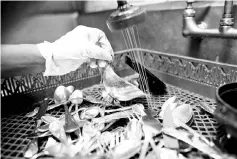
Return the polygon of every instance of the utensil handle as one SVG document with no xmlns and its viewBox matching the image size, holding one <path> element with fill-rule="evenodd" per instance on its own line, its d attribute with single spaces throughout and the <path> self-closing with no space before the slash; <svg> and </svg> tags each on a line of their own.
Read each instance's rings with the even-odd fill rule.
<svg viewBox="0 0 237 159">
<path fill-rule="evenodd" d="M 48 98 L 45 98 L 43 102 L 40 106 L 40 107 L 36 116 L 36 120 L 40 120 L 42 116 L 44 116 L 46 113 L 48 105 Z"/>
<path fill-rule="evenodd" d="M 199 104 L 200 104 L 202 109 L 203 109 L 207 112 L 212 114 L 213 116 L 215 109 L 216 108 L 208 106 L 205 102 L 199 102 Z"/>
<path fill-rule="evenodd" d="M 151 137 L 150 139 L 150 143 L 152 148 L 156 155 L 157 159 L 161 159 L 160 154 L 160 148 L 157 146 L 156 145 L 153 139 Z"/>
<path fill-rule="evenodd" d="M 141 153 L 140 154 L 139 159 L 144 159 L 149 145 L 149 140 L 147 139 L 145 139 L 143 145 L 141 149 Z"/>
<path fill-rule="evenodd" d="M 64 104 L 65 114 L 65 122 L 66 124 L 70 124 L 71 123 L 69 110 L 67 104 Z"/>
<path fill-rule="evenodd" d="M 218 147 L 213 143 L 215 142 L 210 141 L 205 137 L 194 130 L 190 127 L 184 123 L 182 123 L 182 122 L 178 120 L 180 126 L 184 128 L 190 132 L 191 133 L 196 135 L 197 136 L 201 139 L 207 144 L 211 147 L 218 151 L 220 151 Z"/>
</svg>

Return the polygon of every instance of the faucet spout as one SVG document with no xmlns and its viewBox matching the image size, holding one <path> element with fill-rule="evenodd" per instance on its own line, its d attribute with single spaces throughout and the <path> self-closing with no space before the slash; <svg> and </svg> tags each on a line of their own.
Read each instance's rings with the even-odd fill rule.
<svg viewBox="0 0 237 159">
<path fill-rule="evenodd" d="M 205 37 L 222 38 L 230 38 L 237 39 L 237 29 L 236 29 L 231 26 L 220 26 L 220 27 L 215 29 L 211 29 L 201 28 L 195 21 L 194 17 L 185 17 L 183 23 L 183 36 L 188 37 L 188 36 L 197 37 Z"/>
<path fill-rule="evenodd" d="M 213 29 L 208 29 L 197 24 L 194 17 L 195 17 L 195 11 L 192 7 L 192 2 L 187 2 L 187 7 L 184 12 L 183 17 L 183 30 L 182 32 L 185 37 L 189 36 L 194 37 L 205 37 L 224 38 L 228 38 L 237 39 L 237 29 L 233 28 L 234 20 L 232 13 L 233 4 L 233 0 L 232 3 L 228 0 L 226 0 L 225 4 L 223 17 L 222 17 L 219 28 Z"/>
</svg>

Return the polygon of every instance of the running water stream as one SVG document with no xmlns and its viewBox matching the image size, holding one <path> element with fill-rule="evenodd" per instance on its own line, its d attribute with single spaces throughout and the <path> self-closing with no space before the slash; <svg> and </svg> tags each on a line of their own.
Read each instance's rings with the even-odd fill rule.
<svg viewBox="0 0 237 159">
<path fill-rule="evenodd" d="M 133 25 L 133 26 L 122 30 L 122 34 L 125 41 L 125 43 L 128 49 L 132 49 L 132 51 L 130 54 L 131 59 L 139 63 L 145 67 L 144 62 L 144 57 L 141 51 L 134 49 L 137 48 L 141 48 L 141 47 L 138 30 L 136 25 Z M 150 107 L 152 103 L 151 99 L 150 94 L 148 83 L 148 80 L 145 73 L 144 69 L 135 64 L 138 69 L 138 72 L 140 76 L 140 84 L 142 89 L 145 90 L 146 90 L 146 97 L 149 108 Z"/>
</svg>

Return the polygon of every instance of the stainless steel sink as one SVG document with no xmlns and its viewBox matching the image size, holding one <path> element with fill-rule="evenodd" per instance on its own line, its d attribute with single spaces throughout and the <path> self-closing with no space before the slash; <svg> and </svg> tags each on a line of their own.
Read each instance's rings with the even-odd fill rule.
<svg viewBox="0 0 237 159">
<path fill-rule="evenodd" d="M 222 84 L 237 81 L 237 66 L 186 57 L 149 50 L 138 49 L 144 53 L 145 66 L 159 78 L 163 80 L 167 85 L 168 91 L 168 95 L 156 96 L 152 97 L 152 106 L 148 106 L 157 113 L 155 116 L 156 118 L 162 104 L 169 98 L 175 95 L 181 102 L 189 104 L 192 106 L 194 113 L 194 121 L 191 127 L 200 133 L 210 139 L 215 139 L 220 137 L 224 132 L 212 115 L 208 113 L 201 108 L 200 102 L 204 102 L 210 107 L 216 107 L 215 96 L 215 91 L 218 86 Z M 23 153 L 30 140 L 26 139 L 25 135 L 33 132 L 34 122 L 34 118 L 25 117 L 26 113 L 33 109 L 32 104 L 41 100 L 46 96 L 53 96 L 53 92 L 58 85 L 72 85 L 78 89 L 83 89 L 88 93 L 98 98 L 102 98 L 98 92 L 98 91 L 104 88 L 100 83 L 100 78 L 99 71 L 90 69 L 86 64 L 76 71 L 66 75 L 58 77 L 44 77 L 41 72 L 33 76 L 29 74 L 24 76 L 7 78 L 2 80 L 2 88 L 1 92 L 2 102 L 2 108 L 1 129 L 2 135 L 1 154 L 3 158 L 23 158 Z M 129 80 L 137 77 L 134 73 L 124 62 L 124 56 L 128 54 L 132 50 L 124 50 L 115 54 L 114 67 L 118 75 L 122 77 L 125 77 Z M 64 111 L 62 106 L 49 112 L 51 114 L 55 116 L 60 116 Z M 147 102 L 143 99 L 139 99 L 141 103 L 148 107 Z M 197 155 L 202 156 L 199 152 Z"/>
</svg>

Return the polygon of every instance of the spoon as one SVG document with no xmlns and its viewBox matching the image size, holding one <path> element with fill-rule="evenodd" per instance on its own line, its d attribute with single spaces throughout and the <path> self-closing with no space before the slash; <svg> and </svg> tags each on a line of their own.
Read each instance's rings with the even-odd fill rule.
<svg viewBox="0 0 237 159">
<path fill-rule="evenodd" d="M 43 136 L 45 136 L 41 133 L 44 133 L 48 131 L 49 129 L 49 127 L 50 123 L 54 120 L 50 121 L 44 121 L 45 120 L 47 119 L 44 119 L 44 115 L 41 119 L 46 123 L 47 124 L 37 127 L 37 132 L 38 134 L 33 133 L 28 135 L 27 134 L 28 138 L 32 138 L 32 136 L 35 137 L 40 136 L 38 137 Z M 77 113 L 86 109 L 87 108 L 81 108 L 71 113 L 71 117 L 72 115 L 74 120 L 78 125 L 79 127 L 83 127 L 82 126 L 84 122 L 83 120 L 78 119 L 76 119 L 80 117 L 76 117 L 74 116 L 78 114 Z M 65 115 L 62 115 L 59 119 L 55 118 L 55 120 L 59 120 L 59 122 L 63 123 L 64 126 L 65 124 Z M 66 130 L 64 131 L 67 133 L 70 133 L 70 129 L 69 132 Z"/>
<path fill-rule="evenodd" d="M 144 112 L 144 116 L 142 116 L 143 130 L 145 137 L 144 144 L 143 144 L 139 158 L 140 159 L 146 158 L 145 157 L 145 156 L 149 143 L 150 143 L 152 147 L 155 151 L 157 158 L 160 159 L 159 151 L 155 145 L 154 140 L 152 138 L 153 136 L 158 134 L 160 133 L 162 129 L 162 124 L 158 121 L 160 120 L 155 119 L 154 117 L 149 115 Z"/>
<path fill-rule="evenodd" d="M 165 108 L 164 113 L 163 126 L 166 127 L 175 127 L 173 112 L 174 108 L 175 109 L 177 105 L 177 103 L 174 103 L 170 104 Z M 164 145 L 166 148 L 173 149 L 179 149 L 179 144 L 177 139 L 169 137 L 170 136 L 164 135 L 163 136 Z"/>
<path fill-rule="evenodd" d="M 69 110 L 67 106 L 67 102 L 70 96 L 70 92 L 65 88 L 67 87 L 61 86 L 60 86 L 56 88 L 54 95 L 54 99 L 56 103 L 66 102 L 66 103 L 62 105 L 64 105 L 65 113 L 65 123 L 64 128 L 66 132 L 70 132 L 69 133 L 74 131 L 78 129 L 79 127 L 78 125 L 74 120 L 69 112 Z"/>
<path fill-rule="evenodd" d="M 78 102 L 76 101 L 81 101 L 81 100 L 92 103 L 97 104 L 101 104 L 107 106 L 111 106 L 111 103 L 106 102 L 98 99 L 89 95 L 88 95 L 84 97 L 73 97 L 73 99 L 70 95 L 71 99 L 70 97 L 67 101 L 60 102 L 58 101 L 54 104 L 49 105 L 47 109 L 47 110 L 51 110 L 55 108 L 60 106 L 69 102 L 72 102 L 74 104 L 75 101 Z M 39 107 L 36 107 L 33 111 L 26 114 L 26 117 L 32 117 L 36 115 L 38 113 Z M 78 104 L 79 103 L 75 103 L 77 106 Z"/>
</svg>

